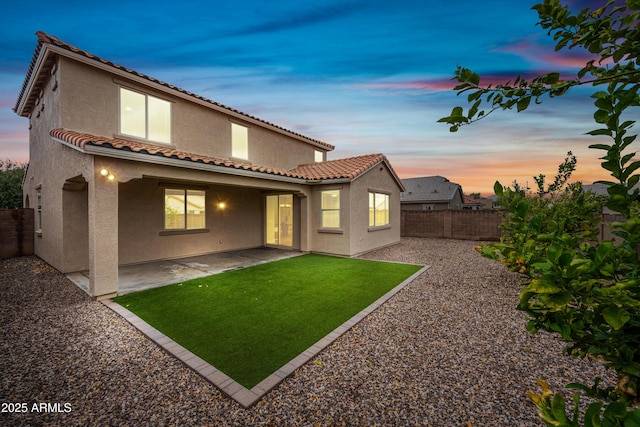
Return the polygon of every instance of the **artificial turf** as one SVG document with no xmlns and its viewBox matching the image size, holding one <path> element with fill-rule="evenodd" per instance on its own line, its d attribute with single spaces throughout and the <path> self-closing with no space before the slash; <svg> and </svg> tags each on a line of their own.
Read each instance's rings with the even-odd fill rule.
<svg viewBox="0 0 640 427">
<path fill-rule="evenodd" d="M 131 311 L 164 334 L 202 358 L 247 388 L 251 388 L 390 290 L 419 270 L 421 266 L 308 254 L 284 260 L 272 262 L 117 297 L 114 301 Z"/>
</svg>

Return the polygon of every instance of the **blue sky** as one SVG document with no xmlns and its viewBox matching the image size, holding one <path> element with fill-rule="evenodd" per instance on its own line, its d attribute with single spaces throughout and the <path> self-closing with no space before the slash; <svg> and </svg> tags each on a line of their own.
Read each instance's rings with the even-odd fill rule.
<svg viewBox="0 0 640 427">
<path fill-rule="evenodd" d="M 514 179 L 533 185 L 532 176 L 543 173 L 552 178 L 569 149 L 579 158 L 575 178 L 587 183 L 607 177 L 599 171 L 599 153 L 586 147 L 596 140 L 583 134 L 596 127 L 592 119 L 593 108 L 588 87 L 531 108 L 526 113 L 502 112 L 453 134 L 436 120 L 447 115 L 455 105 L 464 105 L 465 97 L 456 97 L 450 80 L 457 65 L 468 67 L 492 80 L 556 71 L 572 76 L 586 60 L 582 52 L 554 54 L 552 41 L 537 24 L 537 15 L 528 1 L 509 1 L 373 0 L 197 1 L 151 1 L 120 2 L 52 1 L 5 2 L 0 29 L 0 158 L 28 161 L 28 121 L 12 111 L 36 44 L 35 31 L 41 30 L 96 55 L 271 122 L 337 146 L 328 159 L 382 152 L 387 156 L 401 178 L 441 175 L 461 184 L 465 192 L 491 193 L 494 181 L 510 184 Z M 605 1 L 570 0 L 570 7 L 576 10 Z"/>
</svg>

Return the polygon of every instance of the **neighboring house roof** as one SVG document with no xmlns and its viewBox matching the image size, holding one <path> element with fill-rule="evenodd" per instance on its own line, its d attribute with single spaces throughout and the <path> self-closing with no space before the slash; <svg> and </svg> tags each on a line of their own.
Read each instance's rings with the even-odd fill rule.
<svg viewBox="0 0 640 427">
<path fill-rule="evenodd" d="M 242 171 L 311 182 L 322 182 L 328 180 L 335 180 L 352 181 L 380 163 L 385 163 L 402 190 L 402 182 L 397 176 L 385 156 L 381 154 L 372 154 L 302 165 L 290 170 L 279 169 L 256 165 L 246 162 L 236 161 L 186 152 L 172 148 L 114 138 L 103 137 L 62 129 L 53 129 L 49 132 L 53 138 L 62 143 L 85 153 L 156 163 L 160 163 L 160 159 L 178 161 L 176 166 L 191 167 L 198 165 L 207 165 L 218 168 L 220 172 Z"/>
<path fill-rule="evenodd" d="M 484 206 L 484 204 L 480 201 L 478 199 L 474 199 L 469 197 L 464 196 L 464 204 L 469 205 L 479 205 Z"/>
<path fill-rule="evenodd" d="M 208 99 L 154 78 L 106 60 L 74 46 L 41 31 L 37 31 L 38 42 L 14 109 L 16 113 L 22 116 L 28 116 L 44 82 L 44 73 L 40 73 L 38 69 L 51 67 L 52 63 L 47 63 L 47 58 L 42 57 L 41 53 L 45 46 L 52 47 L 55 53 L 61 54 L 78 59 L 83 59 L 85 63 L 109 69 L 113 72 L 117 72 L 155 84 L 166 90 L 175 94 L 185 95 L 190 98 L 203 102 L 211 107 L 223 110 L 232 115 L 258 122 L 269 127 L 274 128 L 318 146 L 327 150 L 334 150 L 334 146 L 325 142 L 291 131 L 276 125 L 227 106 Z"/>
<path fill-rule="evenodd" d="M 401 195 L 401 203 L 421 203 L 448 202 L 456 198 L 458 194 L 462 202 L 462 189 L 460 185 L 449 181 L 447 178 L 440 176 L 423 177 L 404 179 L 402 181 L 405 187 L 405 191 Z"/>
<path fill-rule="evenodd" d="M 594 184 L 582 185 L 583 192 L 589 191 L 598 195 L 609 196 L 608 190 L 609 186 L 603 183 L 592 183 Z M 628 192 L 631 193 L 632 191 L 640 188 L 640 183 L 638 183 Z"/>
<path fill-rule="evenodd" d="M 582 188 L 584 192 L 585 192 L 589 191 L 598 195 L 608 196 L 608 190 L 607 192 L 608 187 L 606 184 L 598 183 L 593 183 L 595 184 L 586 185 L 582 185 Z"/>
</svg>

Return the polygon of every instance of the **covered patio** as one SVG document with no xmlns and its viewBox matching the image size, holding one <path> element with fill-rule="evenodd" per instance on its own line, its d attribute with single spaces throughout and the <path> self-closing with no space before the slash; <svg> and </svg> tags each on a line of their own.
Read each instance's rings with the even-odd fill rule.
<svg viewBox="0 0 640 427">
<path fill-rule="evenodd" d="M 191 257 L 120 266 L 118 270 L 118 294 L 121 295 L 189 280 L 227 271 L 279 260 L 301 255 L 301 251 L 288 250 L 266 247 L 215 253 Z M 88 294 L 90 295 L 89 270 L 67 274 L 67 277 Z"/>
</svg>

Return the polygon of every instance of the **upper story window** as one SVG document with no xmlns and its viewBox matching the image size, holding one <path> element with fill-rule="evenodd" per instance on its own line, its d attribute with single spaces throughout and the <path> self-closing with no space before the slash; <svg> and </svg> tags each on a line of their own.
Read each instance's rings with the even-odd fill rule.
<svg viewBox="0 0 640 427">
<path fill-rule="evenodd" d="M 376 227 L 390 224 L 389 215 L 389 195 L 381 193 L 369 192 L 369 227 Z"/>
<path fill-rule="evenodd" d="M 328 190 L 321 192 L 321 228 L 340 228 L 340 190 Z"/>
<path fill-rule="evenodd" d="M 242 159 L 248 160 L 248 128 L 244 126 L 235 123 L 231 123 L 232 141 L 232 157 Z"/>
<path fill-rule="evenodd" d="M 171 143 L 171 106 L 170 102 L 148 95 L 121 87 L 120 90 L 120 133 L 152 141 L 167 143 Z"/>
<path fill-rule="evenodd" d="M 317 162 L 323 162 L 324 160 L 324 154 L 323 152 L 318 150 L 314 150 L 314 161 Z"/>
</svg>

